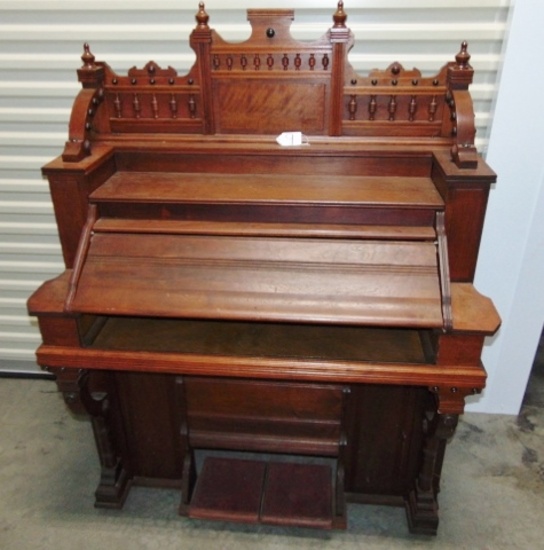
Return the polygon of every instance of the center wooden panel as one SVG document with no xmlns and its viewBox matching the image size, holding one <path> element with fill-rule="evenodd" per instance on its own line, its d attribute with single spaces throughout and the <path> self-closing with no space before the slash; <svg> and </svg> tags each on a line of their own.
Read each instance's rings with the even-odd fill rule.
<svg viewBox="0 0 544 550">
<path fill-rule="evenodd" d="M 326 84 L 295 84 L 291 81 L 283 83 L 279 82 L 249 80 L 245 82 L 236 81 L 218 81 L 215 85 L 216 124 L 218 133 L 235 133 L 278 134 L 284 131 L 300 131 L 311 134 L 323 134 L 325 129 L 326 107 Z"/>
</svg>

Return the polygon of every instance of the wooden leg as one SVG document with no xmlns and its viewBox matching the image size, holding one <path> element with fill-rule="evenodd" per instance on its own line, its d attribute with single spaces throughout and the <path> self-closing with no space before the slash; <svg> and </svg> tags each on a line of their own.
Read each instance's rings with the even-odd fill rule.
<svg viewBox="0 0 544 550">
<path fill-rule="evenodd" d="M 95 507 L 118 508 L 122 507 L 130 489 L 131 479 L 123 465 L 114 440 L 111 422 L 112 407 L 111 398 L 107 392 L 91 392 L 89 385 L 89 372 L 85 370 L 65 369 L 54 369 L 57 379 L 57 386 L 62 393 L 66 404 L 76 414 L 87 413 L 90 417 L 101 468 L 100 481 L 95 493 Z"/>
<path fill-rule="evenodd" d="M 410 492 L 406 507 L 407 515 L 410 532 L 418 534 L 436 535 L 439 521 L 437 495 L 444 451 L 447 440 L 453 436 L 458 422 L 458 414 L 431 414 L 424 421 L 424 438 L 422 462 L 415 488 Z"/>
</svg>

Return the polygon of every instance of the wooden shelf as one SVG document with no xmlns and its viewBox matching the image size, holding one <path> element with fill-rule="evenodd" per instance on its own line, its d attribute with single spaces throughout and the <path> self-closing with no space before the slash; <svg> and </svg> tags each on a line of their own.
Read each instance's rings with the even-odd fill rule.
<svg viewBox="0 0 544 550">
<path fill-rule="evenodd" d="M 307 359 L 311 358 L 334 361 L 368 361 L 386 363 L 406 363 L 423 364 L 432 361 L 427 344 L 426 333 L 415 330 L 368 328 L 361 327 L 312 325 L 284 323 L 261 323 L 128 317 L 101 318 L 100 330 L 91 345 L 93 349 L 128 351 L 132 350 L 156 352 L 208 355 Z"/>
<path fill-rule="evenodd" d="M 274 203 L 283 204 L 366 206 L 381 206 L 417 208 L 443 209 L 444 203 L 431 179 L 427 177 L 399 177 L 335 176 L 333 182 L 330 177 L 316 174 L 307 175 L 279 174 L 235 174 L 215 173 L 118 171 L 110 178 L 90 195 L 91 202 L 102 203 L 112 202 L 149 203 L 266 204 Z"/>
</svg>

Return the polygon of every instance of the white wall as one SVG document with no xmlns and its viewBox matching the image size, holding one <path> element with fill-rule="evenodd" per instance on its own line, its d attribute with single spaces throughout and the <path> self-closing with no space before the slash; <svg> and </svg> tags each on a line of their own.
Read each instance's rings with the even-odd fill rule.
<svg viewBox="0 0 544 550">
<path fill-rule="evenodd" d="M 544 3 L 540 0 L 517 0 L 513 10 L 487 157 L 488 162 L 498 174 L 498 186 L 491 192 L 475 285 L 493 299 L 503 319 L 503 324 L 497 335 L 489 341 L 482 356 L 489 375 L 487 388 L 482 396 L 469 406 L 468 410 L 513 414 L 517 414 L 521 405 L 544 320 L 544 138 L 544 110 L 542 106 L 544 42 Z"/>
</svg>

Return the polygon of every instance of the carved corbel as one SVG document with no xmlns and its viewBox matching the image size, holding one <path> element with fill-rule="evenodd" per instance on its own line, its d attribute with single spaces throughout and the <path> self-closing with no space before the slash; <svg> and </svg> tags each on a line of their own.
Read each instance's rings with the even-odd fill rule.
<svg viewBox="0 0 544 550">
<path fill-rule="evenodd" d="M 63 162 L 78 162 L 91 154 L 91 143 L 90 134 L 92 130 L 92 122 L 98 107 L 103 100 L 104 92 L 102 88 L 97 90 L 87 89 L 82 90 L 78 95 L 75 101 L 69 125 L 69 139 L 66 143 L 62 155 Z"/>
<path fill-rule="evenodd" d="M 476 148 L 474 144 L 475 135 L 476 131 L 475 126 L 473 104 L 470 94 L 467 90 L 453 90 L 448 97 L 448 103 L 450 108 L 453 125 L 454 143 L 451 150 L 452 159 L 459 168 L 476 168 L 478 164 L 478 157 Z"/>
<path fill-rule="evenodd" d="M 48 369 L 56 375 L 57 387 L 63 395 L 65 403 L 76 414 L 86 414 L 90 416 L 93 432 L 98 452 L 101 468 L 100 482 L 95 492 L 95 507 L 121 508 L 130 488 L 130 478 L 122 462 L 115 439 L 111 419 L 111 399 L 107 392 L 92 392 L 89 386 L 90 374 L 88 370 L 59 368 L 61 369 Z"/>
<path fill-rule="evenodd" d="M 480 393 L 481 389 L 477 387 L 471 388 L 454 386 L 454 385 L 431 386 L 429 389 L 434 395 L 436 400 L 436 409 L 439 414 L 451 414 L 458 415 L 464 413 L 465 398 L 470 395 L 475 395 Z"/>
<path fill-rule="evenodd" d="M 65 403 L 72 413 L 79 416 L 88 414 L 84 403 L 81 399 L 81 389 L 86 384 L 86 380 L 88 375 L 88 371 L 81 369 L 52 368 L 44 367 L 45 370 L 55 375 L 56 384 L 59 391 L 62 395 Z"/>
<path fill-rule="evenodd" d="M 102 87 L 98 89 L 84 89 L 78 94 L 73 107 L 69 125 L 69 138 L 65 145 L 62 155 L 63 162 L 78 162 L 91 154 L 91 141 L 90 136 L 93 126 L 93 120 L 96 114 L 97 109 L 102 102 L 104 97 L 104 91 Z"/>
<path fill-rule="evenodd" d="M 439 490 L 440 477 L 446 443 L 454 435 L 458 420 L 458 414 L 439 414 L 429 411 L 423 421 L 423 427 L 424 439 L 421 465 L 414 489 L 412 490 L 406 503 L 406 508 L 409 527 L 412 533 L 435 535 L 437 531 L 439 520 L 437 494 Z"/>
</svg>

